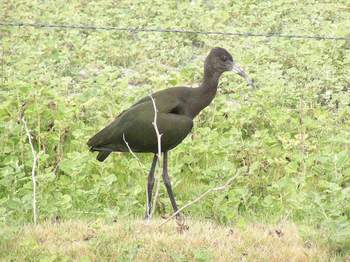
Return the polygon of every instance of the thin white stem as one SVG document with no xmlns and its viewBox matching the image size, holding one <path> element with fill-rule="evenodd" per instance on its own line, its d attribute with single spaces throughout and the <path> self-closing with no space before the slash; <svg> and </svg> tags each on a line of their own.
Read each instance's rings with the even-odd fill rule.
<svg viewBox="0 0 350 262">
<path fill-rule="evenodd" d="M 142 167 L 143 167 L 143 166 L 140 161 L 139 159 L 134 152 L 133 152 L 125 138 L 125 134 L 123 132 L 123 140 L 125 143 L 129 151 L 132 155 L 139 163 Z"/>
<path fill-rule="evenodd" d="M 125 138 L 125 134 L 123 132 L 123 140 L 125 143 L 129 151 L 132 155 L 138 162 L 141 168 L 144 169 L 145 169 L 145 168 L 138 157 L 136 155 L 132 150 Z M 148 194 L 147 190 L 148 190 L 146 186 L 146 209 L 148 213 L 149 207 L 149 203 Z M 149 217 L 148 218 L 149 220 Z"/>
<path fill-rule="evenodd" d="M 305 177 L 306 173 L 306 146 L 305 141 L 306 133 L 305 135 L 304 116 L 304 99 L 301 95 L 299 113 L 300 131 L 300 151 L 301 159 L 302 173 Z"/>
<path fill-rule="evenodd" d="M 4 67 L 5 63 L 5 48 L 3 43 L 2 45 L 2 60 L 1 58 L 2 63 L 1 61 L 2 67 L 2 83 L 4 86 L 5 82 L 5 65 Z"/>
<path fill-rule="evenodd" d="M 188 207 L 196 203 L 202 199 L 207 195 L 210 193 L 220 191 L 222 191 L 228 188 L 231 184 L 237 177 L 240 174 L 236 174 L 236 175 L 227 180 L 225 184 L 208 190 L 199 196 L 195 199 L 191 201 L 175 212 L 158 226 L 160 227 L 168 222 L 183 210 Z"/>
<path fill-rule="evenodd" d="M 157 157 L 158 155 L 158 160 L 160 163 L 161 153 L 161 140 L 162 134 L 160 134 L 157 124 L 157 115 L 158 111 L 156 106 L 154 98 L 153 98 L 151 94 L 150 97 L 151 98 L 154 110 L 154 119 L 152 123 L 153 126 L 155 130 L 157 138 L 158 152 Z"/>
<path fill-rule="evenodd" d="M 161 140 L 162 134 L 160 134 L 157 124 L 157 113 L 158 111 L 153 97 L 150 95 L 152 102 L 154 110 L 154 118 L 152 124 L 155 130 L 157 138 L 158 151 L 157 155 L 158 161 L 159 166 L 161 166 Z M 151 213 L 146 215 L 149 221 L 152 217 L 155 211 L 156 203 L 159 195 L 160 187 L 160 179 L 159 175 L 154 177 L 157 179 L 157 187 L 155 195 L 153 202 Z M 141 167 L 144 167 L 139 159 L 136 155 L 132 150 L 125 137 L 125 135 L 123 132 L 123 140 L 132 156 L 137 160 Z M 149 202 L 147 189 L 146 188 L 147 213 L 149 209 Z"/>
<path fill-rule="evenodd" d="M 149 95 L 151 99 L 153 105 L 154 113 L 154 119 L 152 123 L 153 126 L 155 130 L 157 138 L 158 151 L 157 155 L 159 168 L 160 167 L 162 167 L 161 156 L 161 140 L 162 134 L 160 134 L 157 124 L 157 114 L 158 112 L 155 101 L 152 95 Z M 154 198 L 151 212 L 149 215 L 149 219 L 151 219 L 155 211 L 156 205 L 158 199 L 160 188 L 160 177 L 159 172 L 156 172 L 156 176 L 155 177 L 157 181 L 157 186 Z"/>
<path fill-rule="evenodd" d="M 160 186 L 160 176 L 158 175 L 156 176 L 155 176 L 157 181 L 157 185 L 156 190 L 153 201 L 151 213 L 149 214 L 149 218 L 150 220 L 153 216 L 155 211 L 157 201 L 159 196 Z"/>
<path fill-rule="evenodd" d="M 25 122 L 24 114 L 21 119 L 22 121 L 30 144 L 33 157 L 32 171 L 31 175 L 33 187 L 32 203 L 33 215 L 33 219 L 35 226 L 37 223 L 37 209 L 36 202 L 37 204 L 36 195 L 36 180 L 35 171 L 37 164 L 38 157 L 33 145 L 32 139 L 29 128 L 28 128 L 26 120 Z"/>
</svg>

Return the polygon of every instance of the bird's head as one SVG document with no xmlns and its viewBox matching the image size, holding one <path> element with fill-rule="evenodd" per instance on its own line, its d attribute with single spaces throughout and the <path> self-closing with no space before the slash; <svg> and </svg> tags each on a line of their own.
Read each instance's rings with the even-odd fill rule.
<svg viewBox="0 0 350 262">
<path fill-rule="evenodd" d="M 205 61 L 205 71 L 214 73 L 218 73 L 220 75 L 225 72 L 228 71 L 232 71 L 236 73 L 242 77 L 245 78 L 248 83 L 251 87 L 255 87 L 253 81 L 245 72 L 234 60 L 232 56 L 228 51 L 223 48 L 219 47 L 214 47 L 210 52 Z"/>
</svg>

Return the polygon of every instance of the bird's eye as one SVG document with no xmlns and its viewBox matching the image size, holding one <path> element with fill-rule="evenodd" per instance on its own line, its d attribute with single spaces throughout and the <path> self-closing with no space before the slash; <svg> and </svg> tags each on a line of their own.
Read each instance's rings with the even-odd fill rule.
<svg viewBox="0 0 350 262">
<path fill-rule="evenodd" d="M 227 61 L 228 57 L 227 59 L 227 56 L 223 56 L 222 58 L 222 62 L 223 60 L 224 62 Z"/>
</svg>

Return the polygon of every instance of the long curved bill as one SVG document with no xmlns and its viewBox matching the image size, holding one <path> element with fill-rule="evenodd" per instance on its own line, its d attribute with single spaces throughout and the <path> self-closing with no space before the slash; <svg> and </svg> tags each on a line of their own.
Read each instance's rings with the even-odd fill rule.
<svg viewBox="0 0 350 262">
<path fill-rule="evenodd" d="M 233 64 L 232 68 L 232 72 L 233 71 L 245 79 L 250 87 L 253 88 L 255 88 L 254 82 L 245 72 L 239 65 L 235 64 Z"/>
</svg>

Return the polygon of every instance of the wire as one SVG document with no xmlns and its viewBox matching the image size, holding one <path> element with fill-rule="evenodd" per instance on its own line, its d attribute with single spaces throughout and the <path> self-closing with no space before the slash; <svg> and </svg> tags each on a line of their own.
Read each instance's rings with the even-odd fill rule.
<svg viewBox="0 0 350 262">
<path fill-rule="evenodd" d="M 200 31 L 177 29 L 172 29 L 150 28 L 126 28 L 110 26 L 81 25 L 65 24 L 58 24 L 36 23 L 14 22 L 4 22 L 0 21 L 0 26 L 5 27 L 26 27 L 43 28 L 66 29 L 64 30 L 70 29 L 83 30 L 120 31 L 136 33 L 144 32 L 167 33 L 195 34 L 202 35 L 218 35 L 227 36 L 250 37 L 260 37 L 296 39 L 323 40 L 330 40 L 339 41 L 350 40 L 350 37 L 325 36 L 315 35 L 291 35 L 279 33 L 267 33 L 239 32 L 230 32 L 208 31 Z"/>
</svg>

